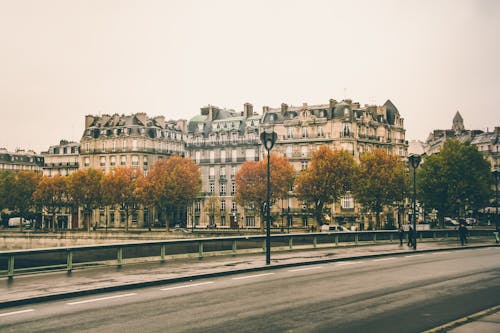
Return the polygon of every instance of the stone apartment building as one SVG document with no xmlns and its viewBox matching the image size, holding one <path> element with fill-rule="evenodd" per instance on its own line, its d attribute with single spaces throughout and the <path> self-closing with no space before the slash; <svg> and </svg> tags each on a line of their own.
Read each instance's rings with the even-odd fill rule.
<svg viewBox="0 0 500 333">
<path fill-rule="evenodd" d="M 44 164 L 44 156 L 37 154 L 32 150 L 17 149 L 13 152 L 9 152 L 6 148 L 0 148 L 0 170 L 5 171 L 15 172 L 20 171 L 33 171 L 37 172 L 42 173 Z"/>
<path fill-rule="evenodd" d="M 186 140 L 186 148 L 188 156 L 200 166 L 202 177 L 202 193 L 188 213 L 188 227 L 215 225 L 219 227 L 234 227 L 238 226 L 251 228 L 260 226 L 255 212 L 249 212 L 238 206 L 233 200 L 236 190 L 235 175 L 241 165 L 246 161 L 258 161 L 260 145 L 259 132 L 260 116 L 253 113 L 253 107 L 250 103 L 246 103 L 242 112 L 224 109 L 213 106 L 201 107 L 201 114 L 194 117 L 188 122 Z"/>
<path fill-rule="evenodd" d="M 174 155 L 184 156 L 185 152 L 184 138 L 186 130 L 186 121 L 182 120 L 176 121 L 166 121 L 163 116 L 151 118 L 144 113 L 137 113 L 130 115 L 115 115 L 86 116 L 84 132 L 80 142 L 80 153 L 78 163 L 80 168 L 94 168 L 109 172 L 118 167 L 129 167 L 141 169 L 145 175 L 158 160 Z M 125 216 L 124 212 L 106 207 L 101 207 L 95 214 L 94 219 L 97 227 L 123 227 L 125 223 Z M 132 215 L 128 225 L 132 227 L 146 227 L 155 223 L 156 212 L 145 209 L 141 209 Z"/>
<path fill-rule="evenodd" d="M 42 152 L 41 154 L 44 158 L 43 175 L 51 177 L 57 175 L 66 176 L 79 169 L 79 150 L 80 144 L 77 142 L 72 142 L 62 139 L 58 145 L 50 146 L 46 152 Z"/>
<path fill-rule="evenodd" d="M 328 104 L 292 106 L 283 103 L 280 108 L 272 108 L 264 107 L 261 131 L 268 129 L 274 130 L 279 135 L 272 152 L 288 158 L 297 171 L 307 168 L 313 152 L 321 145 L 325 145 L 333 149 L 343 149 L 350 152 L 359 163 L 359 156 L 363 153 L 379 147 L 406 160 L 408 144 L 405 138 L 404 120 L 393 103 L 389 99 L 383 106 L 369 105 L 362 106 L 350 100 L 337 101 L 332 98 Z M 348 194 L 330 207 L 329 217 L 332 223 L 363 228 L 363 219 L 367 216 L 371 219 L 371 215 L 362 212 L 352 196 Z M 277 220 L 296 227 L 306 227 L 314 223 L 311 213 L 307 212 L 304 205 L 296 200 L 292 194 L 289 199 L 279 203 L 273 208 Z"/>
</svg>

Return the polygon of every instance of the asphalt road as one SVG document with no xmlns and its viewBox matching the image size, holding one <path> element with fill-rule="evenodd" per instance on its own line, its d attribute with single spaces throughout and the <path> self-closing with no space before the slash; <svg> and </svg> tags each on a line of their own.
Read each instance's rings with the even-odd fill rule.
<svg viewBox="0 0 500 333">
<path fill-rule="evenodd" d="M 420 332 L 499 304 L 500 297 L 500 248 L 487 248 L 471 250 L 425 253 L 405 256 L 343 262 L 259 272 L 242 275 L 232 275 L 210 279 L 64 300 L 0 310 L 0 332 L 253 332 Z"/>
</svg>

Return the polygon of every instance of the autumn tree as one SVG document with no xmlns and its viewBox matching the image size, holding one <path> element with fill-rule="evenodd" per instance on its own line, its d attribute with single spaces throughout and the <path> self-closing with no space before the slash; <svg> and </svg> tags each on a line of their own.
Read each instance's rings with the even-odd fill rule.
<svg viewBox="0 0 500 333">
<path fill-rule="evenodd" d="M 38 202 L 41 207 L 46 209 L 47 213 L 52 216 L 52 230 L 55 231 L 57 223 L 56 222 L 56 214 L 61 212 L 69 203 L 69 195 L 67 178 L 60 175 L 56 175 L 53 177 L 43 177 L 34 193 L 34 198 L 36 202 Z M 48 230 L 48 225 L 46 227 Z"/>
<path fill-rule="evenodd" d="M 437 210 L 440 221 L 444 223 L 444 216 L 463 216 L 466 210 L 476 211 L 487 205 L 491 193 L 490 183 L 491 177 L 490 166 L 488 162 L 475 146 L 450 139 L 446 141 L 440 152 L 426 157 L 417 172 L 417 184 L 418 198 L 428 208 Z"/>
<path fill-rule="evenodd" d="M 119 167 L 104 176 L 102 183 L 103 198 L 105 203 L 110 205 L 119 207 L 125 213 L 125 228 L 128 232 L 129 222 L 129 217 L 138 210 L 141 199 L 139 185 L 142 184 L 143 173 L 140 169 Z"/>
<path fill-rule="evenodd" d="M 22 218 L 27 219 L 36 211 L 35 201 L 33 195 L 42 177 L 42 175 L 33 171 L 19 171 L 14 174 L 12 186 L 10 193 L 12 209 Z M 19 223 L 21 232 L 23 228 L 23 223 Z"/>
<path fill-rule="evenodd" d="M 386 150 L 381 149 L 377 149 L 365 153 L 360 156 L 360 168 L 358 180 L 356 184 L 354 193 L 356 200 L 366 208 L 371 210 L 376 215 L 376 227 L 380 227 L 380 214 L 383 210 L 384 206 L 391 205 L 395 202 L 401 200 L 401 196 L 407 183 L 405 167 L 404 163 L 397 155 L 389 154 Z"/>
<path fill-rule="evenodd" d="M 91 217 L 93 210 L 101 206 L 103 203 L 102 180 L 105 174 L 100 170 L 90 168 L 88 169 L 81 169 L 73 173 L 69 176 L 68 185 L 70 197 L 75 207 L 81 207 L 83 212 L 84 225 L 86 226 L 88 231 L 90 231 L 90 226 L 93 221 Z"/>
<path fill-rule="evenodd" d="M 13 187 L 14 179 L 14 173 L 7 171 L 2 170 L 0 173 L 0 214 L 13 210 L 13 205 L 12 201 L 11 192 Z M 5 226 L 7 226 L 9 221 L 5 220 Z"/>
<path fill-rule="evenodd" d="M 206 200 L 204 205 L 204 209 L 205 213 L 209 216 L 210 221 L 210 224 L 215 224 L 215 222 L 221 215 L 221 202 L 217 197 L 213 196 L 209 196 Z"/>
<path fill-rule="evenodd" d="M 201 174 L 198 166 L 191 159 L 178 156 L 173 156 L 169 158 L 160 160 L 154 164 L 146 177 L 141 189 L 141 197 L 145 205 L 156 206 L 160 211 L 164 217 L 168 216 L 173 217 L 177 211 L 190 205 L 198 196 L 201 189 Z M 166 230 L 168 233 L 170 220 L 168 217 L 165 222 Z"/>
<path fill-rule="evenodd" d="M 310 164 L 307 169 L 302 172 L 297 179 L 294 191 L 298 199 L 314 206 L 314 212 L 318 225 L 323 224 L 323 211 L 325 204 L 338 202 L 343 195 L 352 190 L 353 185 L 357 172 L 357 165 L 351 154 L 345 150 L 333 150 L 326 146 L 321 146 L 317 151 L 313 152 Z"/>
<path fill-rule="evenodd" d="M 255 207 L 260 215 L 262 221 L 264 221 L 265 207 L 267 199 L 267 158 L 258 162 L 248 161 L 243 163 L 235 176 L 236 190 L 235 201 L 239 204 L 245 206 Z M 277 200 L 286 197 L 293 183 L 295 172 L 292 166 L 286 158 L 271 154 L 270 157 L 270 188 L 271 206 Z M 265 225 L 261 223 L 262 229 Z"/>
</svg>

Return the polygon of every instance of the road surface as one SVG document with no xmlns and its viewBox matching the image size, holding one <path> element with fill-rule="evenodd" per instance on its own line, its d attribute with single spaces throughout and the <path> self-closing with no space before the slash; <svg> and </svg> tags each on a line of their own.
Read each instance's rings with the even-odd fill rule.
<svg viewBox="0 0 500 333">
<path fill-rule="evenodd" d="M 422 253 L 375 259 L 358 260 L 250 273 L 112 293 L 62 300 L 0 310 L 0 332 L 232 332 L 420 332 L 499 304 L 500 294 L 500 248 L 485 248 L 459 251 Z"/>
</svg>

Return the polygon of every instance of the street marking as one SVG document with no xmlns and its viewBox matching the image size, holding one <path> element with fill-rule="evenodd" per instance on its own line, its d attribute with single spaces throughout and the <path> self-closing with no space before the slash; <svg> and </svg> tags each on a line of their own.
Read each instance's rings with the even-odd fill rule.
<svg viewBox="0 0 500 333">
<path fill-rule="evenodd" d="M 234 278 L 231 279 L 235 280 L 245 279 L 259 277 L 270 275 L 272 275 L 275 273 L 263 273 L 265 274 L 261 274 L 246 276 Z"/>
<path fill-rule="evenodd" d="M 431 254 L 435 255 L 444 254 L 448 254 L 452 252 L 446 251 L 444 252 L 434 252 Z"/>
<path fill-rule="evenodd" d="M 318 267 L 312 267 L 302 268 L 298 269 L 288 270 L 288 272 L 294 272 L 303 271 L 317 269 L 321 269 L 322 267 L 320 266 L 316 266 Z"/>
<path fill-rule="evenodd" d="M 184 285 L 172 287 L 164 288 L 163 288 L 159 290 L 165 291 L 178 289 L 185 288 L 193 287 L 198 286 L 210 284 L 215 283 L 212 281 L 208 281 L 210 282 L 205 282 L 193 284 Z"/>
<path fill-rule="evenodd" d="M 396 259 L 395 257 L 391 257 L 389 258 L 382 258 L 371 260 L 375 262 L 378 261 L 384 261 Z"/>
<path fill-rule="evenodd" d="M 19 314 L 35 311 L 34 309 L 26 309 L 28 310 L 23 310 L 11 312 L 5 313 L 0 313 L 0 317 L 6 316 Z"/>
<path fill-rule="evenodd" d="M 416 254 L 414 255 L 407 255 L 404 257 L 408 258 L 413 257 L 423 256 L 423 254 Z"/>
<path fill-rule="evenodd" d="M 350 265 L 364 263 L 364 261 L 358 261 L 356 262 L 340 262 L 336 264 L 340 266 L 346 265 Z"/>
<path fill-rule="evenodd" d="M 66 303 L 68 305 L 75 305 L 87 303 L 100 301 L 118 298 L 126 297 L 136 295 L 136 293 L 127 293 L 129 294 L 124 294 L 100 298 L 92 299 L 81 301 Z"/>
</svg>

